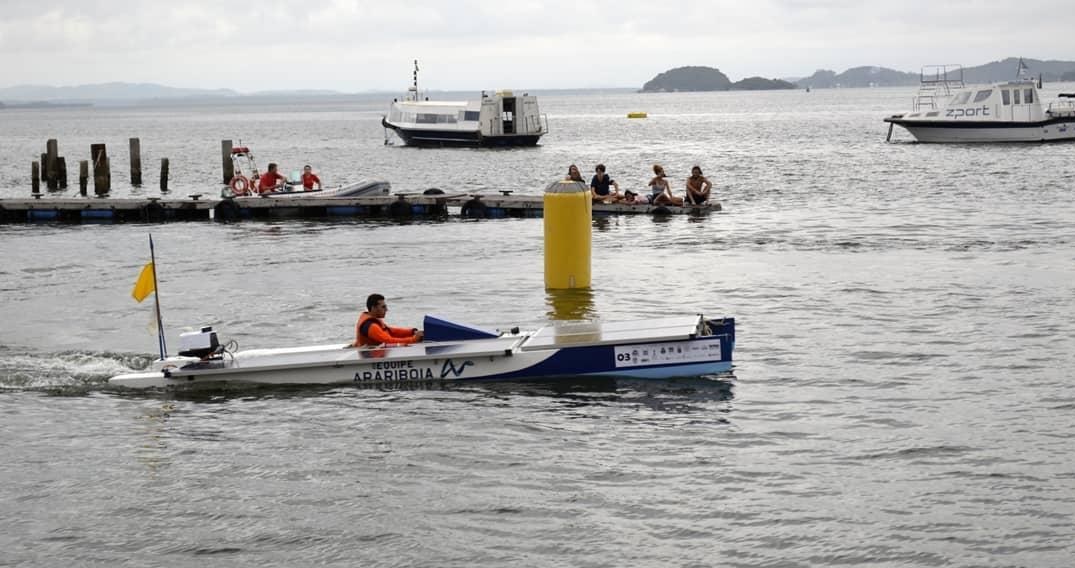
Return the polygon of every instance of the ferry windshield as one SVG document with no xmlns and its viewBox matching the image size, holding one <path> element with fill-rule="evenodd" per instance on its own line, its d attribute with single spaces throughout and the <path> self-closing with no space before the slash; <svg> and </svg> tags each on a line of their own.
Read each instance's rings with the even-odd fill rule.
<svg viewBox="0 0 1075 568">
<path fill-rule="evenodd" d="M 966 103 L 971 95 L 971 91 L 965 91 L 956 95 L 952 101 L 952 105 L 962 105 Z"/>
</svg>

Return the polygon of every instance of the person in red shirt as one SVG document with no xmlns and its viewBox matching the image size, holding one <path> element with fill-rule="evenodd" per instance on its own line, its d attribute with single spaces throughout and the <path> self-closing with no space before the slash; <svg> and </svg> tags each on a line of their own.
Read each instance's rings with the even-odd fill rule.
<svg viewBox="0 0 1075 568">
<path fill-rule="evenodd" d="M 302 184 L 305 191 L 313 191 L 315 182 L 317 185 L 318 190 L 322 189 L 321 181 L 317 175 L 313 173 L 310 165 L 305 165 L 302 176 Z"/>
<path fill-rule="evenodd" d="M 420 342 L 424 339 L 423 331 L 416 328 L 404 328 L 388 326 L 383 319 L 388 311 L 384 296 L 376 293 L 368 296 L 366 303 L 367 311 L 361 313 L 356 325 L 354 347 L 384 345 L 405 345 Z"/>
<path fill-rule="evenodd" d="M 268 163 L 268 171 L 260 175 L 258 183 L 258 192 L 262 193 L 281 190 L 286 182 L 286 177 L 277 172 L 277 163 Z"/>
</svg>

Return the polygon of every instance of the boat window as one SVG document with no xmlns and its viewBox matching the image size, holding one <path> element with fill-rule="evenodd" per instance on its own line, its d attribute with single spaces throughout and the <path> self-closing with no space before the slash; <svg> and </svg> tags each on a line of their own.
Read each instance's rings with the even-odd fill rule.
<svg viewBox="0 0 1075 568">
<path fill-rule="evenodd" d="M 480 118 L 480 111 L 464 111 L 464 121 L 478 121 Z"/>
<path fill-rule="evenodd" d="M 1030 104 L 1034 102 L 1034 90 L 1030 88 L 1025 89 L 1025 95 L 1024 99 L 1026 104 Z"/>
<path fill-rule="evenodd" d="M 972 91 L 965 91 L 956 95 L 953 100 L 951 104 L 956 105 L 963 105 L 968 101 Z"/>
<path fill-rule="evenodd" d="M 992 89 L 988 89 L 984 90 L 981 90 L 976 93 L 973 102 L 976 103 L 982 102 L 991 97 Z"/>
<path fill-rule="evenodd" d="M 1022 103 L 1021 102 L 1021 91 L 1018 89 L 1014 89 L 1013 92 L 1013 99 L 1014 97 L 1013 103 L 1017 105 Z"/>
<path fill-rule="evenodd" d="M 1006 89 L 1000 91 L 1002 96 L 1002 105 L 1011 105 L 1010 96 L 1010 91 Z"/>
<path fill-rule="evenodd" d="M 932 112 L 927 112 L 925 116 L 928 117 L 935 117 L 939 115 L 939 111 L 930 111 Z"/>
</svg>

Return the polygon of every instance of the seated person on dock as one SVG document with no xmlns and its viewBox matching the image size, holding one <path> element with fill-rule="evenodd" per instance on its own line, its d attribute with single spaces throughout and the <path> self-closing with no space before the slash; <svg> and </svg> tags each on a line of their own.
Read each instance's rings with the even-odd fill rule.
<svg viewBox="0 0 1075 568">
<path fill-rule="evenodd" d="M 585 183 L 578 168 L 575 164 L 571 164 L 569 167 L 567 176 L 565 177 L 564 181 L 576 181 L 581 183 Z"/>
<path fill-rule="evenodd" d="M 651 192 L 649 198 L 650 203 L 654 205 L 667 205 L 682 206 L 683 202 L 682 198 L 675 197 L 672 193 L 664 171 L 662 166 L 656 164 L 652 167 L 655 175 L 648 184 Z"/>
<path fill-rule="evenodd" d="M 596 203 L 614 203 L 620 201 L 622 198 L 619 192 L 619 187 L 617 182 L 613 180 L 607 175 L 605 166 L 599 163 L 595 168 L 596 173 L 593 177 L 590 183 L 591 193 L 592 200 Z"/>
<path fill-rule="evenodd" d="M 630 190 L 625 190 L 623 200 L 622 198 L 621 203 L 633 205 L 644 204 L 648 202 L 643 198 L 634 192 Z"/>
<path fill-rule="evenodd" d="M 310 165 L 305 165 L 301 178 L 303 187 L 305 191 L 312 191 L 314 187 L 315 182 L 318 190 L 322 189 L 321 181 L 317 175 L 313 173 Z"/>
<path fill-rule="evenodd" d="M 276 163 L 268 163 L 268 171 L 260 175 L 258 183 L 258 192 L 261 193 L 283 190 L 287 178 L 278 172 Z"/>
<path fill-rule="evenodd" d="M 388 326 L 383 319 L 388 311 L 384 296 L 376 293 L 368 296 L 366 303 L 367 311 L 361 313 L 356 325 L 354 347 L 385 345 L 403 345 L 421 342 L 424 336 L 423 331 L 416 328 L 402 328 Z"/>
<path fill-rule="evenodd" d="M 710 181 L 702 175 L 702 169 L 698 166 L 694 166 L 691 172 L 691 176 L 687 179 L 686 186 L 687 191 L 686 196 L 686 203 L 689 204 L 701 205 L 707 202 L 710 196 L 710 192 L 712 185 Z"/>
</svg>

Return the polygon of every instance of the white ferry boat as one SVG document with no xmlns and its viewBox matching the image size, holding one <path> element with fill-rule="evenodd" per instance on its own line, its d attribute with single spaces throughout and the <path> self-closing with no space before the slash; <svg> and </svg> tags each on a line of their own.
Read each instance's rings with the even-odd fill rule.
<svg viewBox="0 0 1075 568">
<path fill-rule="evenodd" d="M 1058 100 L 1044 105 L 1039 95 L 1040 83 L 1027 78 L 987 85 L 964 85 L 962 67 L 957 65 L 939 65 L 922 68 L 920 92 L 915 98 L 912 112 L 893 115 L 883 120 L 890 124 L 887 140 L 891 139 L 893 126 L 902 126 L 920 142 L 947 143 L 1018 142 L 1033 142 L 1075 140 L 1075 94 L 1060 94 Z"/>
<path fill-rule="evenodd" d="M 406 145 L 426 147 L 460 146 L 469 147 L 514 146 L 535 146 L 542 135 L 548 133 L 547 118 L 540 113 L 537 97 L 526 94 L 517 96 L 508 90 L 500 90 L 490 95 L 483 91 L 480 100 L 455 102 L 449 101 L 431 101 L 418 95 L 418 66 L 415 60 L 414 81 L 404 100 L 393 100 L 389 113 L 381 121 L 386 130 L 386 144 L 389 143 L 387 130 L 393 131 Z"/>
</svg>

